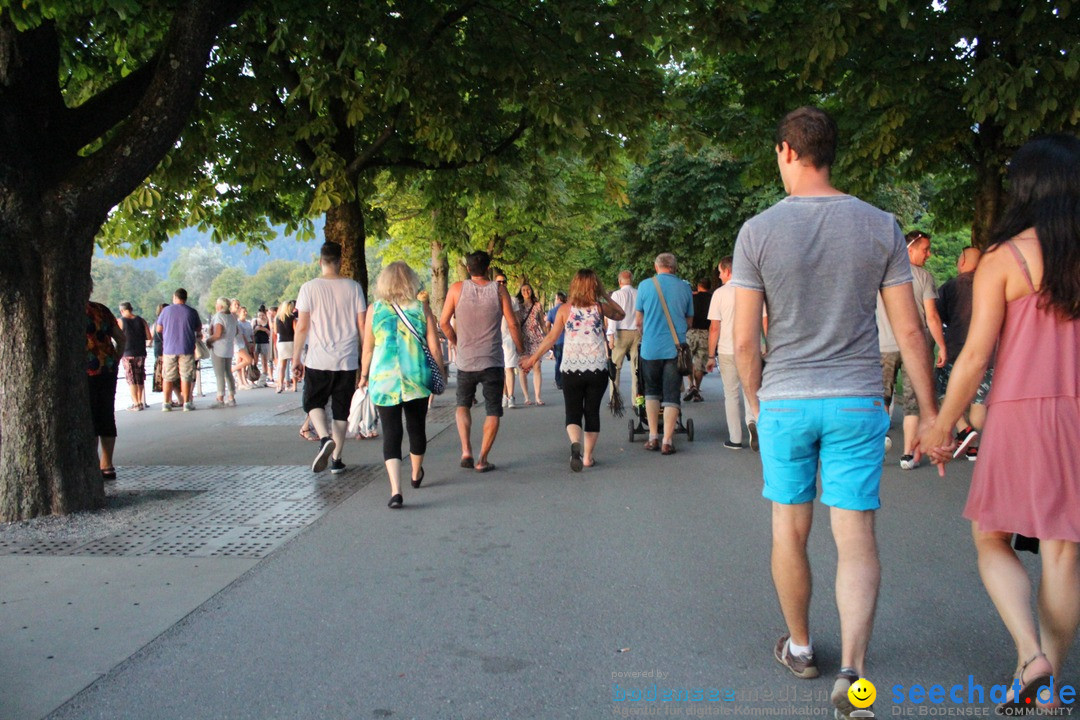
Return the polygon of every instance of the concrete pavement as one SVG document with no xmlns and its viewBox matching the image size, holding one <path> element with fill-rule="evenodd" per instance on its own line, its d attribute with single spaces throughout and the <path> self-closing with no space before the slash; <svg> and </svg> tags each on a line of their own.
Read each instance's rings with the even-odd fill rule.
<svg viewBox="0 0 1080 720">
<path fill-rule="evenodd" d="M 80 661 L 52 673 L 65 680 L 46 702 L 21 702 L 34 691 L 3 679 L 2 717 L 41 717 L 66 693 L 69 698 L 50 718 L 589 718 L 643 712 L 689 716 L 748 713 L 832 715 L 826 699 L 839 661 L 839 633 L 832 587 L 835 555 L 824 511 L 811 538 L 816 585 L 811 624 L 823 678 L 798 682 L 772 659 L 772 646 L 783 628 L 769 574 L 769 506 L 760 496 L 760 465 L 756 453 L 726 450 L 720 383 L 715 375 L 705 381 L 706 402 L 684 406 L 697 425 L 695 443 L 678 438 L 678 454 L 665 458 L 628 441 L 625 421 L 605 417 L 595 468 L 571 474 L 559 392 L 546 393 L 547 406 L 507 411 L 492 458 L 499 470 L 484 475 L 458 468 L 459 447 L 447 407 L 432 425 L 424 486 L 404 488 L 405 509 L 388 511 L 389 488 L 382 473 L 363 471 L 372 478 L 260 561 L 210 557 L 171 566 L 156 556 L 139 557 L 155 579 L 191 590 L 171 604 L 171 618 L 147 622 L 136 608 L 117 607 L 117 624 L 142 628 L 142 636 L 122 648 L 107 648 L 90 634 L 72 634 Z M 890 703 L 893 685 L 1005 682 L 1013 668 L 1009 640 L 979 582 L 967 523 L 959 517 L 972 468 L 954 463 L 944 481 L 931 468 L 902 472 L 895 449 L 887 459 L 878 527 L 883 567 L 882 591 L 867 673 L 878 688 L 877 715 L 918 716 L 919 706 Z M 306 466 L 315 446 L 298 439 L 282 396 L 262 389 L 240 395 L 240 410 L 175 414 L 121 413 L 117 463 Z M 652 687 L 716 689 L 724 702 L 628 702 L 619 696 Z M 77 588 L 39 588 L 37 622 L 47 626 L 63 595 L 89 597 Z M 378 442 L 353 442 L 345 461 L 376 469 L 382 456 Z M 27 625 L 28 602 L 15 607 L 5 599 L 0 611 L 5 627 Z M 31 572 L 3 585 L 22 588 L 45 576 Z M 45 682 L 50 666 L 44 659 L 30 670 Z M 5 642 L 0 658 L 31 651 Z M 103 578 L 120 571 L 100 562 L 92 571 Z M 69 624 L 93 621 L 75 610 Z"/>
</svg>

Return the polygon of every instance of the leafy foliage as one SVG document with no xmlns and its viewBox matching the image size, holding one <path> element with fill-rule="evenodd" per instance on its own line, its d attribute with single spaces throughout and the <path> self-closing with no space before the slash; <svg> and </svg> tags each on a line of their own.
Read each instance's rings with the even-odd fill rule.
<svg viewBox="0 0 1080 720">
<path fill-rule="evenodd" d="M 797 0 L 766 0 L 742 21 L 712 22 L 702 37 L 713 42 L 687 64 L 700 90 L 694 96 L 709 107 L 707 125 L 746 148 L 759 144 L 757 168 L 767 174 L 767 139 L 778 117 L 799 104 L 813 103 L 832 109 L 842 129 L 842 151 L 835 169 L 840 185 L 865 195 L 893 180 L 919 181 L 927 174 L 935 175 L 940 186 L 929 209 L 953 228 L 974 222 L 974 235 L 981 241 L 1001 206 L 1004 165 L 1011 152 L 1035 133 L 1076 129 L 1080 122 L 1080 95 L 1062 89 L 1075 86 L 1080 70 L 1080 19 L 1068 3 L 1033 3 L 1016 0 L 921 2 L 914 0 L 879 0 L 876 10 L 856 0 L 811 4 Z"/>
</svg>

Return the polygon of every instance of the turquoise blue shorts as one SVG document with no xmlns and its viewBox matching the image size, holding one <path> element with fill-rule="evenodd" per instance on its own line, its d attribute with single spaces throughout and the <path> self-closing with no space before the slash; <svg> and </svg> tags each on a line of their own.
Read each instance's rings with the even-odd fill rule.
<svg viewBox="0 0 1080 720">
<path fill-rule="evenodd" d="M 828 506 L 857 511 L 875 510 L 880 507 L 879 491 L 884 457 L 884 438 L 890 424 L 881 397 L 834 398 L 762 401 L 758 422 L 760 450 L 764 474 L 764 497 L 780 504 L 800 504 L 814 501 L 816 496 L 819 461 L 821 466 L 822 503 Z"/>
</svg>

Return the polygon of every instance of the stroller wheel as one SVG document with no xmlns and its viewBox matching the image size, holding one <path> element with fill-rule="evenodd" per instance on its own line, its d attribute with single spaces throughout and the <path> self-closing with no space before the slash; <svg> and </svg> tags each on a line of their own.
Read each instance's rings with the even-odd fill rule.
<svg viewBox="0 0 1080 720">
<path fill-rule="evenodd" d="M 691 443 L 694 439 L 694 424 L 692 419 L 686 419 L 686 428 L 687 440 Z"/>
<path fill-rule="evenodd" d="M 629 441 L 633 442 L 635 438 L 635 423 L 633 419 L 628 420 L 629 437 Z"/>
</svg>

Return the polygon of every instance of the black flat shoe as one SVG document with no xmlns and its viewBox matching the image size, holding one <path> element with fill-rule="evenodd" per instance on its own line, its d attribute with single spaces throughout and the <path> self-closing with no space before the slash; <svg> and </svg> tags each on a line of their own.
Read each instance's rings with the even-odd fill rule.
<svg viewBox="0 0 1080 720">
<path fill-rule="evenodd" d="M 117 476 L 115 468 L 110 468 L 106 469 L 102 469 L 101 472 L 103 480 L 109 481 L 116 480 Z"/>
<path fill-rule="evenodd" d="M 425 475 L 425 471 L 423 467 L 421 467 L 419 476 L 415 479 L 411 479 L 411 484 L 413 488 L 419 488 L 423 480 Z"/>
<path fill-rule="evenodd" d="M 394 509 L 400 509 L 403 505 L 403 498 L 401 494 L 396 494 L 391 497 L 387 507 Z"/>
</svg>

